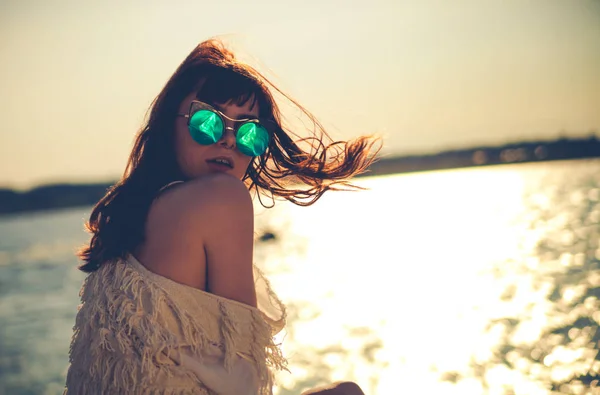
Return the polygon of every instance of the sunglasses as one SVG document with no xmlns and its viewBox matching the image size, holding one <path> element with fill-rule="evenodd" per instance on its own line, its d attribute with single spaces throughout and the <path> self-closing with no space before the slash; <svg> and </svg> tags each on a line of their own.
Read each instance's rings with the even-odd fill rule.
<svg viewBox="0 0 600 395">
<path fill-rule="evenodd" d="M 266 150 L 270 140 L 270 136 L 276 126 L 275 122 L 269 120 L 251 119 L 253 118 L 241 119 L 233 119 L 228 117 L 222 112 L 203 102 L 192 100 L 188 114 L 176 114 L 180 116 L 187 118 L 188 127 L 191 136 L 198 144 L 205 145 L 209 145 L 217 143 L 222 137 L 225 130 L 232 130 L 236 137 L 237 148 L 245 155 L 253 157 L 262 155 Z M 225 120 L 233 121 L 236 127 L 235 129 L 225 125 Z"/>
</svg>

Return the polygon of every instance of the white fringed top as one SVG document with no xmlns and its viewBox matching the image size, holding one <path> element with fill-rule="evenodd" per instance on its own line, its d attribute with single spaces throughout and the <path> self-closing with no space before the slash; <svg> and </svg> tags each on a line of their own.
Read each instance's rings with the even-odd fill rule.
<svg viewBox="0 0 600 395">
<path fill-rule="evenodd" d="M 104 263 L 98 270 L 88 275 L 80 292 L 81 299 L 70 349 L 70 364 L 64 395 L 110 394 L 150 394 L 155 395 L 212 394 L 261 395 L 272 394 L 273 371 L 286 369 L 286 361 L 273 337 L 284 328 L 286 315 L 284 306 L 274 293 L 262 273 L 255 266 L 255 282 L 257 290 L 258 308 L 253 307 L 188 286 L 173 281 L 150 271 L 130 255 L 127 259 Z"/>
</svg>

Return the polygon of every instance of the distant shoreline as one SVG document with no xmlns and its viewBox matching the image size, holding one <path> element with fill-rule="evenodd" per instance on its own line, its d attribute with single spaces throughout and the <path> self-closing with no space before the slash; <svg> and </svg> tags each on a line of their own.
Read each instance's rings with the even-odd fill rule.
<svg viewBox="0 0 600 395">
<path fill-rule="evenodd" d="M 394 174 L 497 165 L 565 160 L 600 158 L 600 141 L 595 135 L 588 138 L 574 139 L 562 139 L 551 141 L 524 142 L 494 147 L 478 147 L 459 150 L 451 150 L 433 154 L 390 157 L 381 158 L 359 177 L 370 177 Z M 114 183 L 94 183 L 78 184 L 60 183 L 40 186 L 27 191 L 18 191 L 6 188 L 0 188 L 0 217 L 15 214 L 94 205 Z"/>
<path fill-rule="evenodd" d="M 426 155 L 417 155 L 383 158 L 372 165 L 367 173 L 361 176 L 370 176 L 461 168 L 490 166 L 495 165 L 567 160 L 600 158 L 600 141 L 595 135 L 588 138 L 574 139 L 561 139 L 553 141 L 540 141 L 509 144 L 498 146 L 479 147 L 457 150 L 450 150 L 438 153 Z"/>
</svg>

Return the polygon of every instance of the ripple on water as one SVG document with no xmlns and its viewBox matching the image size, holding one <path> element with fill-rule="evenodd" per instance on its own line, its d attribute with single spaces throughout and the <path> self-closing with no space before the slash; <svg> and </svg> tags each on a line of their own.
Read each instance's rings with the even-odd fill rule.
<svg viewBox="0 0 600 395">
<path fill-rule="evenodd" d="M 280 204 L 270 211 L 257 210 L 257 233 L 270 235 L 257 242 L 255 260 L 264 268 L 279 295 L 288 304 L 289 324 L 283 338 L 292 373 L 279 375 L 278 395 L 298 394 L 302 389 L 336 380 L 355 380 L 370 394 L 424 393 L 481 394 L 488 388 L 496 393 L 547 394 L 550 388 L 572 394 L 577 383 L 566 376 L 568 372 L 584 380 L 591 365 L 597 370 L 600 273 L 597 266 L 600 257 L 599 234 L 600 161 L 576 161 L 434 172 L 363 179 L 358 182 L 371 190 L 353 193 L 330 193 L 309 209 Z M 69 342 L 83 274 L 74 269 L 77 263 L 72 253 L 88 237 L 81 231 L 86 210 L 69 210 L 0 221 L 0 394 L 61 394 Z"/>
</svg>

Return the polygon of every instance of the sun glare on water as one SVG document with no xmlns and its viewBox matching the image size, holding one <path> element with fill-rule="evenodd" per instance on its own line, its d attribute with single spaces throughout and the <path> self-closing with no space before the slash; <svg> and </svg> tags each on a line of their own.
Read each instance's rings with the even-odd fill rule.
<svg viewBox="0 0 600 395">
<path fill-rule="evenodd" d="M 366 191 L 329 193 L 310 209 L 281 203 L 268 213 L 259 213 L 257 223 L 281 236 L 280 244 L 259 246 L 257 255 L 269 269 L 272 285 L 290 309 L 290 327 L 284 341 L 293 375 L 281 375 L 280 382 L 287 387 L 300 381 L 311 383 L 311 375 L 334 380 L 353 378 L 364 385 L 369 393 L 394 394 L 406 391 L 426 393 L 443 389 L 444 393 L 482 394 L 480 382 L 464 380 L 455 385 L 440 382 L 440 374 L 467 365 L 473 355 L 485 357 L 501 333 L 483 332 L 489 321 L 534 300 L 543 305 L 544 295 L 533 289 L 529 274 L 498 275 L 493 269 L 503 262 L 523 257 L 537 242 L 526 221 L 519 220 L 527 214 L 524 196 L 531 176 L 519 169 L 508 167 L 378 177 L 357 181 Z M 523 328 L 522 338 L 535 338 L 548 319 L 541 309 L 529 329 Z M 512 372 L 507 369 L 494 369 L 489 382 L 516 384 Z M 499 302 L 508 285 L 520 290 L 509 307 Z M 544 393 L 532 386 L 528 394 Z"/>
<path fill-rule="evenodd" d="M 276 395 L 297 395 L 309 388 L 339 380 L 355 380 L 368 395 L 425 394 L 490 395 L 587 394 L 600 375 L 600 357 L 598 353 L 600 308 L 600 160 L 577 160 L 410 174 L 358 179 L 356 183 L 367 190 L 352 192 L 330 192 L 310 208 L 279 202 L 270 210 L 263 210 L 257 201 L 255 259 L 288 309 L 288 325 L 280 336 L 290 372 L 277 375 Z M 62 394 L 70 339 L 84 273 L 78 271 L 75 250 L 89 240 L 81 227 L 91 208 L 85 207 L 4 218 L 0 223 L 0 393 Z"/>
</svg>

